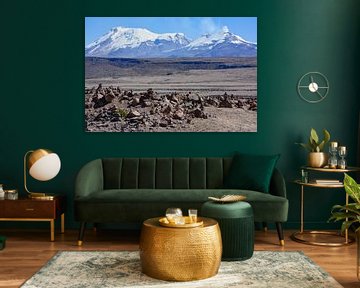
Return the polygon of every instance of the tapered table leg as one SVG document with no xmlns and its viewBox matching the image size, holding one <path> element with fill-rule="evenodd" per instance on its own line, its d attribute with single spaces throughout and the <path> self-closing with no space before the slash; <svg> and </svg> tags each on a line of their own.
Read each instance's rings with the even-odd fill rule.
<svg viewBox="0 0 360 288">
<path fill-rule="evenodd" d="M 55 231 L 54 226 L 54 219 L 52 219 L 50 220 L 50 224 L 51 238 L 52 243 L 54 240 L 54 229 Z"/>
<path fill-rule="evenodd" d="M 63 234 L 65 230 L 65 218 L 64 214 L 65 213 L 61 214 L 61 233 Z"/>
</svg>

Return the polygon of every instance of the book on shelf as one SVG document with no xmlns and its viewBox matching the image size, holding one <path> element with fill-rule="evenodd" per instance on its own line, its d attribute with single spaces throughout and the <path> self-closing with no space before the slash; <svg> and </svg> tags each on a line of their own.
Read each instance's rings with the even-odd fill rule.
<svg viewBox="0 0 360 288">
<path fill-rule="evenodd" d="M 338 181 L 340 180 L 332 179 L 316 179 L 313 181 L 317 184 L 342 184 L 342 182 Z"/>
</svg>

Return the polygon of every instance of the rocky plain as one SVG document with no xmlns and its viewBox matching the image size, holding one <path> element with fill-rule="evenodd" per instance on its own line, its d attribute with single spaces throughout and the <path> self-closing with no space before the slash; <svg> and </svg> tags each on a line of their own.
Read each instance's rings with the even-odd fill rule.
<svg viewBox="0 0 360 288">
<path fill-rule="evenodd" d="M 105 132 L 163 132 L 167 131 L 179 132 L 214 131 L 233 132 L 237 131 L 250 132 L 253 127 L 245 124 L 241 130 L 241 124 L 247 122 L 254 122 L 253 119 L 257 111 L 257 99 L 249 97 L 240 97 L 226 94 L 219 96 L 202 96 L 197 93 L 188 92 L 183 94 L 175 92 L 168 94 L 160 95 L 150 87 L 146 92 L 136 93 L 132 91 L 122 90 L 119 86 L 115 87 L 102 87 L 101 83 L 98 86 L 89 89 L 85 89 L 85 112 L 86 130 L 94 132 L 102 131 Z M 226 125 L 223 120 L 226 116 L 230 125 Z M 231 118 L 246 118 L 238 122 Z M 215 125 L 217 121 L 219 125 Z"/>
<path fill-rule="evenodd" d="M 85 83 L 85 130 L 89 132 L 257 132 L 257 91 L 256 62 L 252 59 L 193 59 L 167 60 L 161 59 L 139 60 L 135 63 L 123 60 L 100 59 L 96 58 L 87 60 L 85 67 L 86 76 Z"/>
</svg>

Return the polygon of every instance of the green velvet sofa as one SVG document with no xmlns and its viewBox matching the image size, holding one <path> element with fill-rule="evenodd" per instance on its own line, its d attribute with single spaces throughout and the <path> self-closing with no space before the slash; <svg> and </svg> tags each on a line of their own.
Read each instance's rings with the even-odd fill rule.
<svg viewBox="0 0 360 288">
<path fill-rule="evenodd" d="M 283 176 L 277 168 L 273 170 L 269 187 L 269 193 L 247 190 L 222 188 L 232 162 L 232 157 L 220 158 L 197 158 L 107 158 L 94 160 L 84 165 L 78 173 L 75 184 L 74 212 L 76 221 L 80 222 L 78 245 L 82 245 L 86 223 L 140 223 L 146 219 L 163 215 L 168 207 L 180 207 L 186 214 L 188 208 L 194 208 L 200 210 L 202 204 L 211 196 L 219 197 L 228 194 L 241 194 L 247 197 L 246 201 L 251 204 L 254 214 L 254 221 L 262 223 L 275 222 L 281 246 L 284 242 L 282 223 L 287 221 L 288 209 L 288 201 L 286 197 L 286 188 Z"/>
</svg>

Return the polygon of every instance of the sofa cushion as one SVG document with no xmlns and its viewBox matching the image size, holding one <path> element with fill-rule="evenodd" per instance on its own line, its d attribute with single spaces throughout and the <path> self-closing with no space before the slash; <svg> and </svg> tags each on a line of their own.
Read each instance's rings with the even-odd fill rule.
<svg viewBox="0 0 360 288">
<path fill-rule="evenodd" d="M 224 177 L 228 173 L 232 161 L 232 157 L 216 157 L 212 158 L 200 157 L 178 157 L 174 158 L 107 158 L 99 159 L 102 163 L 102 167 L 98 168 L 96 173 L 101 173 L 103 178 L 103 189 L 198 189 L 210 189 L 222 187 Z"/>
<path fill-rule="evenodd" d="M 143 204 L 143 209 L 148 209 L 153 206 L 157 208 L 161 206 L 164 211 L 168 208 L 174 205 L 181 208 L 186 209 L 193 207 L 199 209 L 204 202 L 207 201 L 209 196 L 220 197 L 224 195 L 231 194 L 243 195 L 247 197 L 245 201 L 250 203 L 254 209 L 255 221 L 274 221 L 285 222 L 287 218 L 288 201 L 286 198 L 249 190 L 204 189 L 111 189 L 98 192 L 76 200 L 76 206 L 86 206 L 97 207 L 94 212 L 98 209 L 102 209 L 106 207 L 116 210 L 116 206 L 120 214 L 122 207 L 127 207 L 133 205 L 141 207 Z M 152 217 L 161 216 L 162 215 L 156 215 Z M 129 214 L 131 210 L 127 210 Z M 183 210 L 185 214 L 188 212 Z"/>
<path fill-rule="evenodd" d="M 234 155 L 228 175 L 224 178 L 224 187 L 230 189 L 240 189 L 253 190 L 268 193 L 269 191 L 270 181 L 277 161 L 280 155 L 260 155 L 242 154 L 238 153 Z"/>
</svg>

